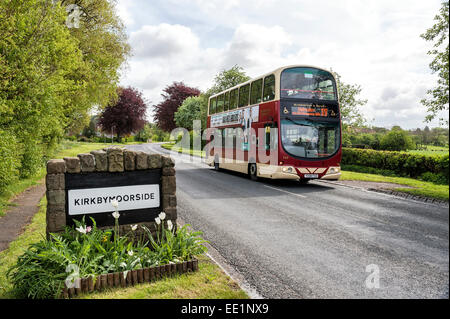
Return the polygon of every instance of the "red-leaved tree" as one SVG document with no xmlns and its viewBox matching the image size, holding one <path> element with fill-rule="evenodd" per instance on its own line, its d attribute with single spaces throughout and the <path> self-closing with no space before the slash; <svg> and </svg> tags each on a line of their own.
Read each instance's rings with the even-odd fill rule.
<svg viewBox="0 0 450 319">
<path fill-rule="evenodd" d="M 137 132 L 143 128 L 146 122 L 145 118 L 146 114 L 147 106 L 142 96 L 142 93 L 131 87 L 126 88 L 118 88 L 118 100 L 113 104 L 106 107 L 101 114 L 98 122 L 104 132 L 115 134 L 118 139 L 126 135 Z"/>
<path fill-rule="evenodd" d="M 163 130 L 169 132 L 176 128 L 176 124 L 174 118 L 174 114 L 178 109 L 186 98 L 193 96 L 197 96 L 201 93 L 200 90 L 186 86 L 183 82 L 174 82 L 173 84 L 168 86 L 163 90 L 164 94 L 161 94 L 164 99 L 161 103 L 153 106 L 155 111 L 154 114 L 154 119 L 157 125 Z"/>
</svg>

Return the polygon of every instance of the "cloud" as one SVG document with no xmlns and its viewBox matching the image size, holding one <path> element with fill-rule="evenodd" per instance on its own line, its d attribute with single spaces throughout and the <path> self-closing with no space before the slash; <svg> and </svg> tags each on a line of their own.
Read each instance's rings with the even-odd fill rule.
<svg viewBox="0 0 450 319">
<path fill-rule="evenodd" d="M 323 1 L 320 6 L 309 1 L 261 1 L 253 0 L 243 1 L 195 0 L 189 3 L 179 0 L 155 0 L 150 3 L 140 0 L 119 0 L 120 10 L 128 22 L 130 40 L 135 56 L 131 59 L 129 71 L 122 79 L 122 83 L 140 88 L 155 103 L 159 102 L 162 89 L 174 81 L 183 81 L 188 85 L 205 90 L 210 87 L 216 74 L 236 64 L 242 66 L 250 76 L 255 77 L 284 65 L 297 64 L 315 65 L 337 71 L 345 83 L 362 85 L 361 98 L 368 99 L 368 104 L 361 109 L 367 118 L 376 118 L 376 124 L 389 126 L 403 121 L 412 126 L 423 126 L 426 109 L 419 103 L 426 91 L 434 85 L 436 79 L 427 68 L 431 58 L 427 55 L 429 44 L 418 36 L 433 25 L 433 16 L 438 12 L 441 2 L 437 0 L 427 1 L 394 2 L 386 0 L 368 2 L 352 1 Z"/>
</svg>

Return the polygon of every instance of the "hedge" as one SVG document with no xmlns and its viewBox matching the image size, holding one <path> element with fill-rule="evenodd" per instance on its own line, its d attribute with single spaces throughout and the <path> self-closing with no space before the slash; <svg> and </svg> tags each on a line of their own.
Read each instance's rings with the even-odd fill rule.
<svg viewBox="0 0 450 319">
<path fill-rule="evenodd" d="M 342 165 L 355 165 L 393 171 L 400 176 L 405 176 L 413 178 L 417 178 L 423 176 L 428 176 L 431 174 L 445 180 L 447 184 L 449 180 L 449 155 L 437 156 L 431 156 L 389 151 L 380 151 L 364 149 L 347 148 L 343 148 Z"/>
<path fill-rule="evenodd" d="M 6 131 L 2 131 L 0 128 L 0 193 L 10 184 L 17 180 L 19 173 L 19 169 L 21 165 L 21 155 L 17 140 L 14 135 Z"/>
</svg>

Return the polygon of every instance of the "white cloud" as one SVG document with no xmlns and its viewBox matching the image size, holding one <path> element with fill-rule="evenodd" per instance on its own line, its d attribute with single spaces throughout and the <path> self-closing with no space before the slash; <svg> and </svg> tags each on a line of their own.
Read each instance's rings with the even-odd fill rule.
<svg viewBox="0 0 450 319">
<path fill-rule="evenodd" d="M 129 38 L 135 55 L 131 60 L 129 71 L 122 79 L 122 84 L 137 86 L 154 103 L 159 102 L 162 89 L 174 81 L 183 81 L 187 84 L 204 90 L 208 88 L 218 72 L 235 64 L 242 66 L 250 76 L 257 76 L 283 65 L 296 64 L 310 64 L 332 69 L 340 74 L 345 83 L 360 84 L 363 90 L 361 98 L 368 98 L 368 103 L 362 110 L 368 119 L 375 118 L 375 124 L 389 126 L 403 122 L 409 127 L 424 126 L 423 119 L 427 110 L 419 103 L 426 91 L 434 85 L 435 78 L 427 68 L 431 58 L 426 54 L 430 45 L 420 38 L 420 34 L 433 25 L 433 18 L 440 6 L 440 1 L 355 1 L 323 1 L 319 4 L 308 1 L 259 1 L 255 0 L 241 1 L 196 0 L 189 3 L 178 0 L 154 0 L 151 4 L 139 0 L 131 1 L 119 0 L 120 14 L 126 17 L 127 25 L 134 25 Z"/>
</svg>

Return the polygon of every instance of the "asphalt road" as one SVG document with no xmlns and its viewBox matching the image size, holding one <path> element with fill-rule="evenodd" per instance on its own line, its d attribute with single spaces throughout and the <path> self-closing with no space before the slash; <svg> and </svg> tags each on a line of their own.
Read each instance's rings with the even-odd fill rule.
<svg viewBox="0 0 450 319">
<path fill-rule="evenodd" d="M 178 216 L 196 229 L 204 232 L 204 236 L 219 253 L 265 298 L 449 298 L 449 210 L 445 207 L 403 199 L 392 196 L 318 181 L 304 186 L 294 182 L 265 180 L 254 182 L 242 175 L 226 171 L 217 172 L 202 163 L 192 163 L 176 160 Z M 154 152 L 168 153 L 156 144 L 127 146 L 131 149 Z"/>
</svg>

